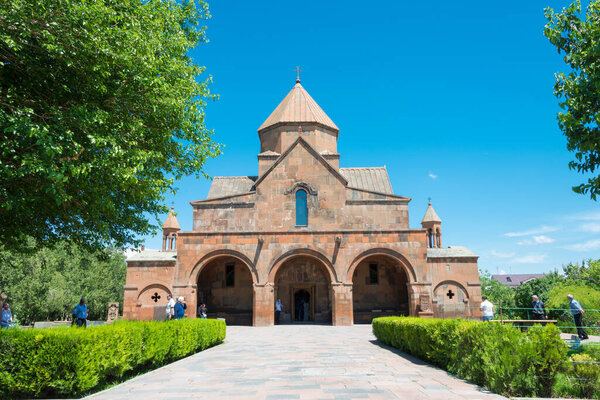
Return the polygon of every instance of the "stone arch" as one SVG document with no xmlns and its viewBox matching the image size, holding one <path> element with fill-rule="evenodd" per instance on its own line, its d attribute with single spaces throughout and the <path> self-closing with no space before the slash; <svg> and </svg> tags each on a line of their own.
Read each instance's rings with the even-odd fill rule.
<svg viewBox="0 0 600 400">
<path fill-rule="evenodd" d="M 449 284 L 454 285 L 458 287 L 463 290 L 465 294 L 467 299 L 469 299 L 469 295 L 468 292 L 464 286 L 460 283 L 456 281 L 452 280 L 444 280 L 436 285 L 433 291 L 434 294 L 438 289 L 441 286 Z"/>
<path fill-rule="evenodd" d="M 472 311 L 469 307 L 470 301 L 469 294 L 463 284 L 453 280 L 444 280 L 436 285 L 432 292 L 433 296 L 432 305 L 433 305 L 434 317 L 441 318 L 455 318 L 459 317 L 463 318 L 472 316 Z"/>
<path fill-rule="evenodd" d="M 173 295 L 170 289 L 164 285 L 160 284 L 150 284 L 144 288 L 140 291 L 137 297 L 137 302 L 140 302 L 140 300 L 145 293 L 156 289 L 159 290 L 164 291 L 167 295 L 169 294 Z M 161 297 L 161 301 L 163 300 Z M 164 300 L 166 301 L 166 297 Z"/>
<path fill-rule="evenodd" d="M 253 283 L 255 285 L 259 283 L 258 274 L 256 268 L 252 261 L 244 254 L 234 250 L 223 249 L 210 252 L 202 256 L 194 265 L 187 279 L 189 285 L 195 285 L 202 270 L 205 267 L 212 261 L 221 257 L 232 257 L 237 259 L 247 266 L 252 277 Z"/>
<path fill-rule="evenodd" d="M 292 258 L 303 256 L 316 259 L 321 262 L 324 266 L 331 284 L 338 283 L 337 274 L 330 260 L 322 253 L 316 250 L 308 248 L 299 248 L 287 252 L 275 259 L 271 264 L 267 277 L 267 282 L 274 284 L 277 272 L 284 263 Z"/>
<path fill-rule="evenodd" d="M 372 256 L 387 256 L 397 261 L 407 275 L 409 282 L 416 282 L 417 280 L 414 269 L 406 257 L 400 253 L 394 250 L 386 248 L 375 248 L 363 252 L 354 258 L 350 266 L 346 275 L 346 283 L 352 282 L 352 278 L 355 270 L 362 261 Z"/>
</svg>

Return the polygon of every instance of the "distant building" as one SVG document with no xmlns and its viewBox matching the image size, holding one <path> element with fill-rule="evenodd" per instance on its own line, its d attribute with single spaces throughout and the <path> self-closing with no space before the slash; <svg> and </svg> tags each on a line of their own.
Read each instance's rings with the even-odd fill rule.
<svg viewBox="0 0 600 400">
<path fill-rule="evenodd" d="M 507 286 L 512 287 L 517 287 L 521 285 L 534 279 L 539 278 L 544 276 L 544 274 L 499 274 L 497 275 L 492 275 L 492 279 L 494 279 L 502 283 Z"/>
</svg>

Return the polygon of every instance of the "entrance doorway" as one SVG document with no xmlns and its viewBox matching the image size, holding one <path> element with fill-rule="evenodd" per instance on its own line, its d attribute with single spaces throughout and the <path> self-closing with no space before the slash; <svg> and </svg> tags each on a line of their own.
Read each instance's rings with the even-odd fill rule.
<svg viewBox="0 0 600 400">
<path fill-rule="evenodd" d="M 314 321 L 314 304 L 313 297 L 310 292 L 314 293 L 314 289 L 312 288 L 292 288 L 294 301 L 293 304 L 293 314 L 295 322 L 303 322 Z"/>
<path fill-rule="evenodd" d="M 332 317 L 330 282 L 324 265 L 318 260 L 312 257 L 304 256 L 296 256 L 284 262 L 278 270 L 274 279 L 274 297 L 281 300 L 282 308 L 280 319 L 280 323 L 331 323 Z"/>
</svg>

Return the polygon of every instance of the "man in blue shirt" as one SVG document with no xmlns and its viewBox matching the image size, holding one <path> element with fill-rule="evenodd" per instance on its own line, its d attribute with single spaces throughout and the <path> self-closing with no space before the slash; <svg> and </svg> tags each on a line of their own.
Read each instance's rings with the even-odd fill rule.
<svg viewBox="0 0 600 400">
<path fill-rule="evenodd" d="M 176 319 L 180 319 L 184 318 L 185 312 L 184 298 L 180 296 L 177 302 L 174 307 L 174 318 Z"/>
<path fill-rule="evenodd" d="M 578 337 L 582 340 L 588 339 L 588 335 L 582 327 L 583 323 L 582 322 L 582 315 L 584 311 L 578 301 L 573 298 L 573 295 L 570 294 L 566 297 L 569 299 L 570 309 L 574 319 L 575 325 L 577 328 Z"/>
<path fill-rule="evenodd" d="M 275 305 L 275 324 L 279 324 L 280 322 L 280 316 L 282 309 L 282 304 L 279 298 L 276 302 Z"/>
<path fill-rule="evenodd" d="M 87 321 L 88 311 L 87 307 L 86 300 L 83 296 L 78 305 L 74 307 L 73 313 L 74 319 L 76 323 L 77 327 L 86 327 Z"/>
</svg>

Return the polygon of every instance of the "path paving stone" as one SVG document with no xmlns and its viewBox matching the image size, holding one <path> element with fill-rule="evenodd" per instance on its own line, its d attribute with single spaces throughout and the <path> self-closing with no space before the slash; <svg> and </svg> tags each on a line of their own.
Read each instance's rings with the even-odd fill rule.
<svg viewBox="0 0 600 400">
<path fill-rule="evenodd" d="M 272 327 L 228 327 L 225 343 L 138 377 L 88 398 L 96 400 L 109 399 L 211 399 L 370 399 L 438 399 L 442 400 L 479 399 L 504 399 L 419 360 L 378 343 L 373 336 L 370 325 L 343 327 L 312 325 L 284 325 Z"/>
</svg>

